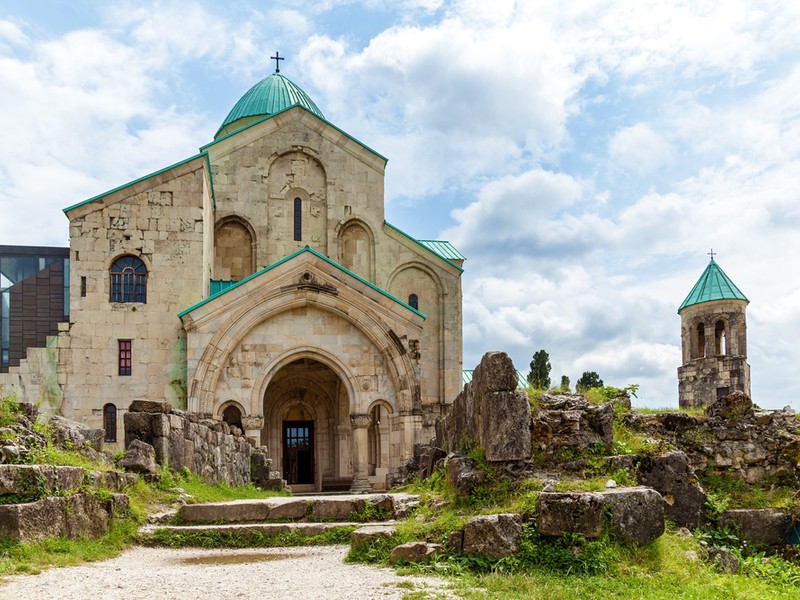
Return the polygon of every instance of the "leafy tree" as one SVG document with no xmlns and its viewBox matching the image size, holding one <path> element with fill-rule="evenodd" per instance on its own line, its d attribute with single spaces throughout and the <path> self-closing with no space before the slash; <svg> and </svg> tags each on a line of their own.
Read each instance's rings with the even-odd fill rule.
<svg viewBox="0 0 800 600">
<path fill-rule="evenodd" d="M 570 391 L 570 378 L 566 375 L 562 375 L 561 378 L 560 391 L 566 393 Z"/>
<path fill-rule="evenodd" d="M 527 381 L 534 389 L 545 390 L 549 388 L 551 382 L 550 377 L 551 364 L 549 361 L 549 355 L 543 348 L 534 354 L 530 363 L 530 371 L 527 377 Z"/>
<path fill-rule="evenodd" d="M 592 371 L 588 372 L 584 372 L 576 384 L 576 391 L 579 393 L 583 393 L 593 388 L 599 387 L 603 387 L 604 385 L 603 381 L 596 372 Z"/>
</svg>

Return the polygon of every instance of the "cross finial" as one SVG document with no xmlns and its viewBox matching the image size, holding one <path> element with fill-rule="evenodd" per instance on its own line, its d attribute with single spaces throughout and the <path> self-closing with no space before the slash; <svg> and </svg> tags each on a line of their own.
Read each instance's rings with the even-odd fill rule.
<svg viewBox="0 0 800 600">
<path fill-rule="evenodd" d="M 279 65 L 279 61 L 281 60 L 285 60 L 284 57 L 280 57 L 278 51 L 276 51 L 275 56 L 269 58 L 276 61 L 276 68 L 275 73 L 280 73 Z"/>
<path fill-rule="evenodd" d="M 711 260 L 713 260 L 715 255 L 718 254 L 713 251 L 713 247 L 710 252 L 708 254 L 711 258 Z"/>
</svg>

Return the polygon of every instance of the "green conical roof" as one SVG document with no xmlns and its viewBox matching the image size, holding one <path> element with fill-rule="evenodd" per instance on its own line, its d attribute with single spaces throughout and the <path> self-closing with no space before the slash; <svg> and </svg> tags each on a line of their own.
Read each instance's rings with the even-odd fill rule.
<svg viewBox="0 0 800 600">
<path fill-rule="evenodd" d="M 749 301 L 744 295 L 722 270 L 716 263 L 712 257 L 709 264 L 689 294 L 680 306 L 678 312 L 689 306 L 715 300 L 730 299 L 742 300 L 749 303 Z"/>
<path fill-rule="evenodd" d="M 230 125 L 241 119 L 272 115 L 295 105 L 299 105 L 324 120 L 324 116 L 310 97 L 302 89 L 287 78 L 276 72 L 259 82 L 241 97 L 225 119 L 215 135 L 215 139 Z"/>
</svg>

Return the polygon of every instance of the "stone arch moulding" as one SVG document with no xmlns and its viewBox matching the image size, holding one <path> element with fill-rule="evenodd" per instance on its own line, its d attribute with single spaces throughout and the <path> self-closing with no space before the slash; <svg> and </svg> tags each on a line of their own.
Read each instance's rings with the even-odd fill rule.
<svg viewBox="0 0 800 600">
<path fill-rule="evenodd" d="M 122 251 L 106 259 L 106 263 L 105 268 L 106 272 L 110 271 L 112 265 L 119 259 L 125 256 L 132 256 L 141 260 L 147 269 L 148 278 L 152 275 L 153 271 L 152 263 L 149 256 L 136 249 L 131 249 L 127 251 Z"/>
<path fill-rule="evenodd" d="M 295 154 L 301 154 L 313 160 L 318 164 L 322 171 L 326 181 L 329 181 L 327 170 L 318 153 L 315 149 L 304 145 L 291 145 L 293 146 L 283 148 L 275 152 L 268 157 L 266 163 L 266 172 L 270 173 L 276 161 L 288 155 Z"/>
<path fill-rule="evenodd" d="M 226 225 L 235 223 L 244 227 L 249 234 L 251 242 L 250 257 L 252 272 L 257 271 L 257 253 L 258 239 L 254 228 L 248 219 L 236 213 L 228 213 L 217 219 L 214 225 L 214 242 L 215 246 L 214 251 L 216 262 L 216 250 L 217 238 L 221 229 Z"/>
<path fill-rule="evenodd" d="M 223 414 L 225 409 L 231 406 L 236 407 L 240 412 L 242 416 L 248 416 L 250 413 L 241 403 L 235 400 L 229 399 L 230 400 L 223 401 L 218 407 L 214 414 L 216 414 L 221 417 Z"/>
<path fill-rule="evenodd" d="M 266 366 L 254 383 L 250 400 L 251 404 L 258 402 L 263 403 L 267 389 L 274 376 L 284 367 L 297 360 L 305 358 L 310 358 L 322 363 L 329 368 L 339 377 L 346 389 L 351 405 L 351 409 L 358 404 L 358 389 L 353 383 L 353 378 L 349 373 L 349 369 L 335 356 L 325 349 L 309 346 L 293 348 L 282 354 Z"/>
<path fill-rule="evenodd" d="M 344 234 L 352 229 L 361 228 L 366 235 L 367 239 L 369 252 L 368 259 L 368 273 L 359 275 L 371 281 L 375 281 L 376 269 L 376 249 L 375 236 L 371 227 L 364 220 L 357 218 L 351 218 L 337 222 L 334 232 L 334 237 L 336 244 L 336 256 L 339 263 L 346 266 L 343 261 L 344 241 Z"/>
<path fill-rule="evenodd" d="M 444 288 L 441 279 L 436 272 L 427 265 L 418 261 L 411 261 L 402 264 L 396 268 L 394 270 L 387 279 L 385 289 L 390 290 L 392 289 L 392 285 L 397 276 L 406 270 L 415 268 L 425 273 L 431 277 L 436 288 L 437 296 L 442 297 Z"/>
<path fill-rule="evenodd" d="M 218 328 L 203 353 L 189 387 L 193 409 L 197 412 L 213 412 L 214 396 L 222 369 L 231 355 L 251 330 L 275 316 L 288 310 L 310 306 L 334 313 L 361 331 L 385 359 L 397 397 L 397 412 L 411 414 L 418 406 L 418 383 L 409 355 L 398 351 L 388 329 L 370 314 L 350 303 L 350 312 L 333 311 L 331 307 L 313 297 L 299 297 L 286 293 L 278 293 L 270 297 L 254 299 L 254 304 L 231 310 L 222 326 Z M 347 371 L 341 367 L 333 370 L 340 376 Z M 264 385 L 260 376 L 257 381 L 260 385 L 254 385 L 254 390 Z M 341 294 L 337 300 L 344 300 Z"/>
</svg>

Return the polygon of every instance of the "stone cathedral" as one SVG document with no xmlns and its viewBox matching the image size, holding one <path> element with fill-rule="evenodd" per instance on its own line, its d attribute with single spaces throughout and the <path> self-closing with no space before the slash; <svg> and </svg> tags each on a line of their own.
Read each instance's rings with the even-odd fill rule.
<svg viewBox="0 0 800 600">
<path fill-rule="evenodd" d="M 462 255 L 448 242 L 416 239 L 384 221 L 384 178 L 387 159 L 327 121 L 310 96 L 277 70 L 243 95 L 210 141 L 197 155 L 65 209 L 70 229 L 70 246 L 65 268 L 68 285 L 68 314 L 56 329 L 0 375 L 0 381 L 25 400 L 42 402 L 45 409 L 105 430 L 108 443 L 122 445 L 122 416 L 133 399 L 169 400 L 174 406 L 222 420 L 242 429 L 255 443 L 267 446 L 275 464 L 295 490 L 324 490 L 333 482 L 352 481 L 353 489 L 384 486 L 412 454 L 414 444 L 433 438 L 435 421 L 460 390 L 462 373 Z"/>
</svg>

